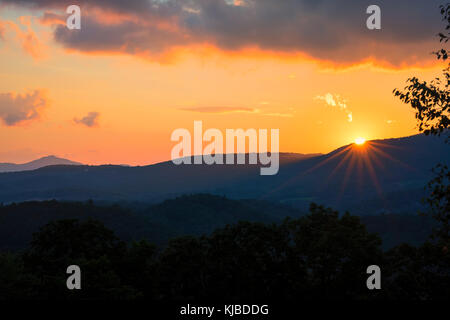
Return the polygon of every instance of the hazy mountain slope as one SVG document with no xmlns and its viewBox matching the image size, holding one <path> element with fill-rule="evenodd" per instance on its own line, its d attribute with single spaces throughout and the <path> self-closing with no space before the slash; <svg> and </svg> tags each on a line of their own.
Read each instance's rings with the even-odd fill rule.
<svg viewBox="0 0 450 320">
<path fill-rule="evenodd" d="M 107 227 L 113 230 L 124 240 L 137 240 L 146 239 L 157 244 L 165 243 L 171 238 L 186 235 L 200 235 L 209 233 L 220 227 L 240 221 L 255 221 L 268 223 L 279 222 L 286 216 L 298 217 L 301 213 L 297 210 L 284 206 L 256 200 L 232 200 L 217 196 L 202 194 L 198 194 L 167 200 L 159 204 L 143 206 L 139 209 L 131 209 L 125 206 L 113 205 L 102 206 L 91 202 L 82 202 L 34 201 L 4 206 L 0 206 L 0 249 L 13 249 L 25 247 L 32 238 L 32 234 L 51 221 L 66 219 L 77 219 L 81 220 L 92 219 L 99 220 Z"/>
<path fill-rule="evenodd" d="M 0 173 L 0 200 L 5 202 L 16 201 L 54 199 L 76 200 L 97 199 L 103 200 L 148 201 L 158 201 L 176 195 L 207 191 L 212 191 L 222 188 L 232 189 L 240 181 L 259 175 L 260 171 L 259 167 L 254 165 L 175 165 L 171 162 L 164 162 L 158 164 L 140 167 L 128 167 L 108 165 L 98 166 L 51 166 L 28 172 Z M 300 160 L 294 160 L 291 153 L 285 158 L 282 153 L 279 162 L 289 164 Z M 301 159 L 305 157 L 300 155 Z"/>
<path fill-rule="evenodd" d="M 22 164 L 4 163 L 0 163 L 0 172 L 15 172 L 22 171 L 35 170 L 46 166 L 59 165 L 83 165 L 80 163 L 69 160 L 52 156 L 48 156 L 26 163 Z"/>
<path fill-rule="evenodd" d="M 279 223 L 287 217 L 296 218 L 306 213 L 287 206 L 260 200 L 233 200 L 218 196 L 203 194 L 197 194 L 168 200 L 155 205 L 147 205 L 139 209 L 131 209 L 119 206 L 100 206 L 95 203 L 67 203 L 54 201 L 32 202 L 0 206 L 0 250 L 19 249 L 26 247 L 32 238 L 32 234 L 51 221 L 66 219 L 95 219 L 100 221 L 115 232 L 122 239 L 128 241 L 145 239 L 159 245 L 164 245 L 170 239 L 181 236 L 191 235 L 198 236 L 210 233 L 219 228 L 242 221 L 250 221 L 266 223 Z M 362 217 L 362 221 L 367 227 L 369 231 L 379 233 L 383 240 L 383 247 L 389 248 L 403 242 L 415 245 L 420 244 L 426 240 L 433 226 L 432 218 L 415 215 L 378 215 Z"/>
<path fill-rule="evenodd" d="M 279 173 L 274 176 L 260 176 L 259 166 L 249 165 L 175 165 L 169 162 L 142 167 L 100 166 L 57 166 L 47 167 L 32 171 L 0 174 L 0 202 L 48 199 L 82 200 L 91 199 L 113 201 L 147 201 L 154 202 L 187 193 L 199 193 L 206 192 L 236 198 L 249 198 L 275 200 L 301 208 L 306 208 L 313 201 L 341 209 L 348 209 L 359 214 L 390 212 L 415 214 L 421 206 L 420 199 L 425 194 L 424 187 L 432 176 L 431 169 L 439 162 L 450 162 L 450 149 L 440 138 L 417 135 L 404 138 L 373 141 L 361 147 L 353 145 L 343 147 L 328 154 L 311 158 L 295 160 L 291 157 L 287 161 L 282 153 Z"/>
<path fill-rule="evenodd" d="M 397 139 L 379 140 L 367 143 L 362 147 L 353 145 L 343 147 L 327 155 L 290 164 L 284 167 L 277 176 L 269 177 L 264 182 L 264 190 L 260 188 L 262 180 L 259 176 L 246 186 L 247 192 L 254 188 L 253 194 L 263 194 L 263 198 L 276 199 L 300 207 L 307 207 L 310 201 L 314 201 L 327 204 L 340 209 L 349 209 L 358 214 L 395 211 L 403 213 L 410 212 L 416 212 L 421 205 L 421 198 L 426 195 L 424 188 L 432 176 L 432 169 L 438 162 L 450 164 L 450 147 L 444 143 L 444 139 L 419 135 Z"/>
<path fill-rule="evenodd" d="M 0 206 L 0 250 L 5 249 L 13 249 L 22 248 L 28 245 L 32 238 L 32 234 L 40 230 L 38 229 L 52 221 L 67 219 L 75 219 L 79 220 L 94 219 L 100 221 L 107 227 L 115 231 L 119 237 L 125 240 L 134 240 L 147 239 L 153 242 L 158 243 L 168 238 L 170 234 L 163 226 L 154 224 L 143 216 L 129 210 L 116 206 L 98 206 L 87 203 L 65 203 L 54 201 L 46 201 L 42 202 L 27 202 L 5 206 Z"/>
</svg>

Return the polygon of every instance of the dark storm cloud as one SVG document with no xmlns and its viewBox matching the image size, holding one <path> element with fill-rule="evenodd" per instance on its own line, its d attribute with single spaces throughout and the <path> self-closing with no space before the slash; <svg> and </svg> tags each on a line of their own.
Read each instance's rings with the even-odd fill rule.
<svg viewBox="0 0 450 320">
<path fill-rule="evenodd" d="M 197 4 L 200 11 L 184 19 L 188 29 L 201 38 L 206 38 L 221 48 L 236 49 L 252 45 L 268 50 L 290 52 L 301 51 L 317 58 L 338 61 L 360 60 L 372 56 L 398 64 L 403 59 L 416 54 L 427 55 L 431 48 L 419 48 L 423 42 L 432 41 L 436 33 L 442 29 L 439 13 L 440 0 L 416 0 L 376 1 L 382 10 L 382 31 L 373 31 L 366 29 L 366 8 L 375 1 L 356 0 L 285 0 L 281 1 L 265 0 L 247 0 L 240 6 L 230 6 L 221 1 L 198 0 Z M 392 46 L 397 47 L 400 51 L 392 53 Z M 417 49 L 413 54 L 410 49 Z"/>
<path fill-rule="evenodd" d="M 100 23 L 93 17 L 85 16 L 82 22 L 82 28 L 79 30 L 68 30 L 64 25 L 60 25 L 55 29 L 54 36 L 57 42 L 64 44 L 66 47 L 82 51 L 119 51 L 131 54 L 142 52 L 155 53 L 160 53 L 175 45 L 179 46 L 189 43 L 188 37 L 176 31 L 158 28 L 156 25 L 143 25 L 134 21 L 123 21 L 119 23 L 111 24 L 106 24 Z"/>
<path fill-rule="evenodd" d="M 70 5 L 76 4 L 77 5 L 89 7 L 102 7 L 108 9 L 120 10 L 127 11 L 138 11 L 147 10 L 151 5 L 150 1 L 144 0 L 79 0 L 75 1 L 57 0 L 1 0 L 0 3 L 15 5 L 20 6 L 25 6 L 37 8 L 65 8 Z"/>
<path fill-rule="evenodd" d="M 165 17 L 175 14 L 180 11 L 181 3 L 188 1 L 168 0 L 169 1 L 163 0 L 79 0 L 75 1 L 71 0 L 0 0 L 0 3 L 15 6 L 22 6 L 31 8 L 46 9 L 56 9 L 65 10 L 68 6 L 76 4 L 82 8 L 100 8 L 105 10 L 126 13 L 130 13 L 142 15 L 151 15 Z"/>
<path fill-rule="evenodd" d="M 224 50 L 237 50 L 249 47 L 255 47 L 266 51 L 295 53 L 300 52 L 319 59 L 340 63 L 351 63 L 370 58 L 374 58 L 391 64 L 399 64 L 403 62 L 413 62 L 430 57 L 430 43 L 442 28 L 439 10 L 440 0 L 282 0 L 248 0 L 234 1 L 216 0 L 131 0 L 126 1 L 112 0 L 101 0 L 97 1 L 77 1 L 82 8 L 83 20 L 82 30 L 74 32 L 60 25 L 55 29 L 55 39 L 68 48 L 83 51 L 108 50 L 127 53 L 146 52 L 150 54 L 163 52 L 179 46 L 208 43 Z M 366 8 L 372 4 L 380 5 L 382 12 L 382 30 L 373 31 L 366 29 Z M 48 0 L 4 0 L 0 2 L 18 5 L 31 5 L 47 10 L 61 7 L 64 1 Z M 98 15 L 98 9 L 106 15 L 113 12 L 121 14 L 123 21 L 112 23 L 105 23 Z M 173 27 L 161 26 L 162 21 L 166 22 Z M 88 8 L 96 8 L 96 14 Z"/>
</svg>

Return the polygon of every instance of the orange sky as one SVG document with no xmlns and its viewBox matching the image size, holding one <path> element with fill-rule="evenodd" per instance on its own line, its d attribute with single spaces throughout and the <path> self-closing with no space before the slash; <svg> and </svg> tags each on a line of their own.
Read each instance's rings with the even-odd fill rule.
<svg viewBox="0 0 450 320">
<path fill-rule="evenodd" d="M 385 68 L 373 63 L 359 63 L 350 68 L 333 69 L 311 57 L 299 54 L 262 53 L 256 49 L 227 52 L 208 46 L 190 46 L 177 50 L 167 61 L 154 61 L 139 56 L 108 53 L 83 53 L 66 50 L 52 39 L 51 27 L 37 22 L 34 16 L 27 11 L 5 9 L 0 11 L 4 37 L 0 44 L 0 93 L 30 94 L 38 90 L 46 102 L 37 117 L 11 125 L 0 122 L 0 162 L 25 162 L 38 157 L 51 154 L 89 164 L 121 164 L 142 165 L 168 160 L 174 143 L 170 141 L 171 132 L 178 128 L 193 129 L 193 120 L 202 120 L 204 128 L 218 128 L 224 132 L 226 128 L 280 129 L 280 152 L 327 153 L 360 137 L 375 139 L 406 136 L 417 133 L 413 111 L 392 95 L 393 88 L 403 88 L 408 77 L 415 75 L 425 79 L 432 79 L 440 73 L 441 66 L 424 62 L 415 67 Z M 99 113 L 98 125 L 88 127 L 73 120 L 85 117 L 90 111 Z M 330 93 L 336 101 L 345 101 L 345 108 L 329 105 L 321 98 Z"/>
</svg>

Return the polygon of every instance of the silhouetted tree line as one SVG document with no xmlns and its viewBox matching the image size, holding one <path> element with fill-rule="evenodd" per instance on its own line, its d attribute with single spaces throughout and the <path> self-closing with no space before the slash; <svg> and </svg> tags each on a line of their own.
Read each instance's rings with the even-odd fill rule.
<svg viewBox="0 0 450 320">
<path fill-rule="evenodd" d="M 419 247 L 403 244 L 383 253 L 379 236 L 369 233 L 358 218 L 347 213 L 340 216 L 337 211 L 312 204 L 308 215 L 295 219 L 286 219 L 282 224 L 269 224 L 242 222 L 219 229 L 210 235 L 198 237 L 183 237 L 171 240 L 167 246 L 160 248 L 146 241 L 126 243 L 97 221 L 62 220 L 49 223 L 34 235 L 29 248 L 21 253 L 0 253 L 0 299 L 147 299 L 155 301 L 176 300 L 251 300 L 346 299 L 450 299 L 450 256 L 448 250 L 438 242 L 428 242 Z M 66 286 L 66 270 L 69 265 L 79 265 L 82 271 L 82 289 L 70 291 Z M 380 265 L 382 272 L 382 290 L 368 290 L 366 268 L 372 264 Z"/>
<path fill-rule="evenodd" d="M 450 85 L 450 70 L 449 53 L 448 49 L 444 47 L 434 52 L 438 60 L 443 60 L 445 67 L 442 71 L 442 76 L 436 78 L 429 82 L 420 80 L 416 77 L 409 78 L 406 83 L 408 83 L 403 92 L 395 88 L 394 93 L 403 102 L 410 105 L 415 111 L 418 124 L 418 129 L 426 135 L 445 136 L 447 143 L 450 143 L 450 136 L 449 132 L 450 120 L 450 93 L 449 89 Z M 431 191 L 431 195 L 426 201 L 430 207 L 430 212 L 427 212 L 439 223 L 434 233 L 434 239 L 439 242 L 444 250 L 448 250 L 450 242 L 450 171 L 446 163 L 440 163 L 435 168 L 435 178 L 430 182 L 428 187 Z M 440 6 L 442 18 L 446 25 L 444 30 L 438 34 L 441 44 L 447 45 L 450 38 L 450 3 Z"/>
<path fill-rule="evenodd" d="M 32 238 L 32 234 L 51 221 L 60 220 L 77 220 L 84 221 L 89 218 L 100 221 L 121 239 L 127 242 L 145 239 L 159 247 L 165 245 L 171 239 L 186 235 L 197 236 L 205 234 L 210 234 L 217 229 L 234 224 L 240 221 L 270 223 L 280 223 L 287 217 L 297 218 L 307 214 L 304 211 L 274 202 L 248 199 L 237 200 L 209 194 L 185 195 L 153 205 L 143 203 L 114 205 L 88 202 L 38 201 L 8 204 L 0 208 L 0 251 L 15 251 L 27 248 Z M 368 231 L 379 234 L 383 241 L 383 249 L 389 249 L 403 242 L 413 245 L 421 245 L 429 236 L 433 227 L 437 225 L 431 217 L 414 214 L 379 214 L 375 215 L 361 216 L 361 222 L 366 226 Z"/>
</svg>

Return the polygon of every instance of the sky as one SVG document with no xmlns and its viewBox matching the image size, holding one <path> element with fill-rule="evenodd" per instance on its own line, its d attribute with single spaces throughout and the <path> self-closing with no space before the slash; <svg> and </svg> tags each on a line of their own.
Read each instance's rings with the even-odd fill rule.
<svg viewBox="0 0 450 320">
<path fill-rule="evenodd" d="M 438 0 L 400 0 L 394 1 L 334 0 L 165 0 L 74 0 L 69 2 L 52 0 L 0 0 L 0 162 L 26 162 L 42 156 L 55 155 L 88 164 L 118 164 L 145 165 L 170 159 L 171 150 L 175 143 L 170 140 L 171 133 L 180 127 L 192 131 L 194 120 L 202 120 L 204 129 L 280 129 L 280 152 L 327 153 L 360 137 L 368 140 L 401 137 L 418 133 L 413 110 L 393 96 L 392 89 L 405 87 L 407 78 L 415 76 L 429 81 L 440 74 L 442 67 L 431 53 L 439 48 L 437 34 L 443 29 Z M 381 30 L 368 30 L 366 8 L 375 2 L 381 9 Z M 66 9 L 71 3 L 81 7 L 81 30 L 68 30 Z"/>
</svg>

